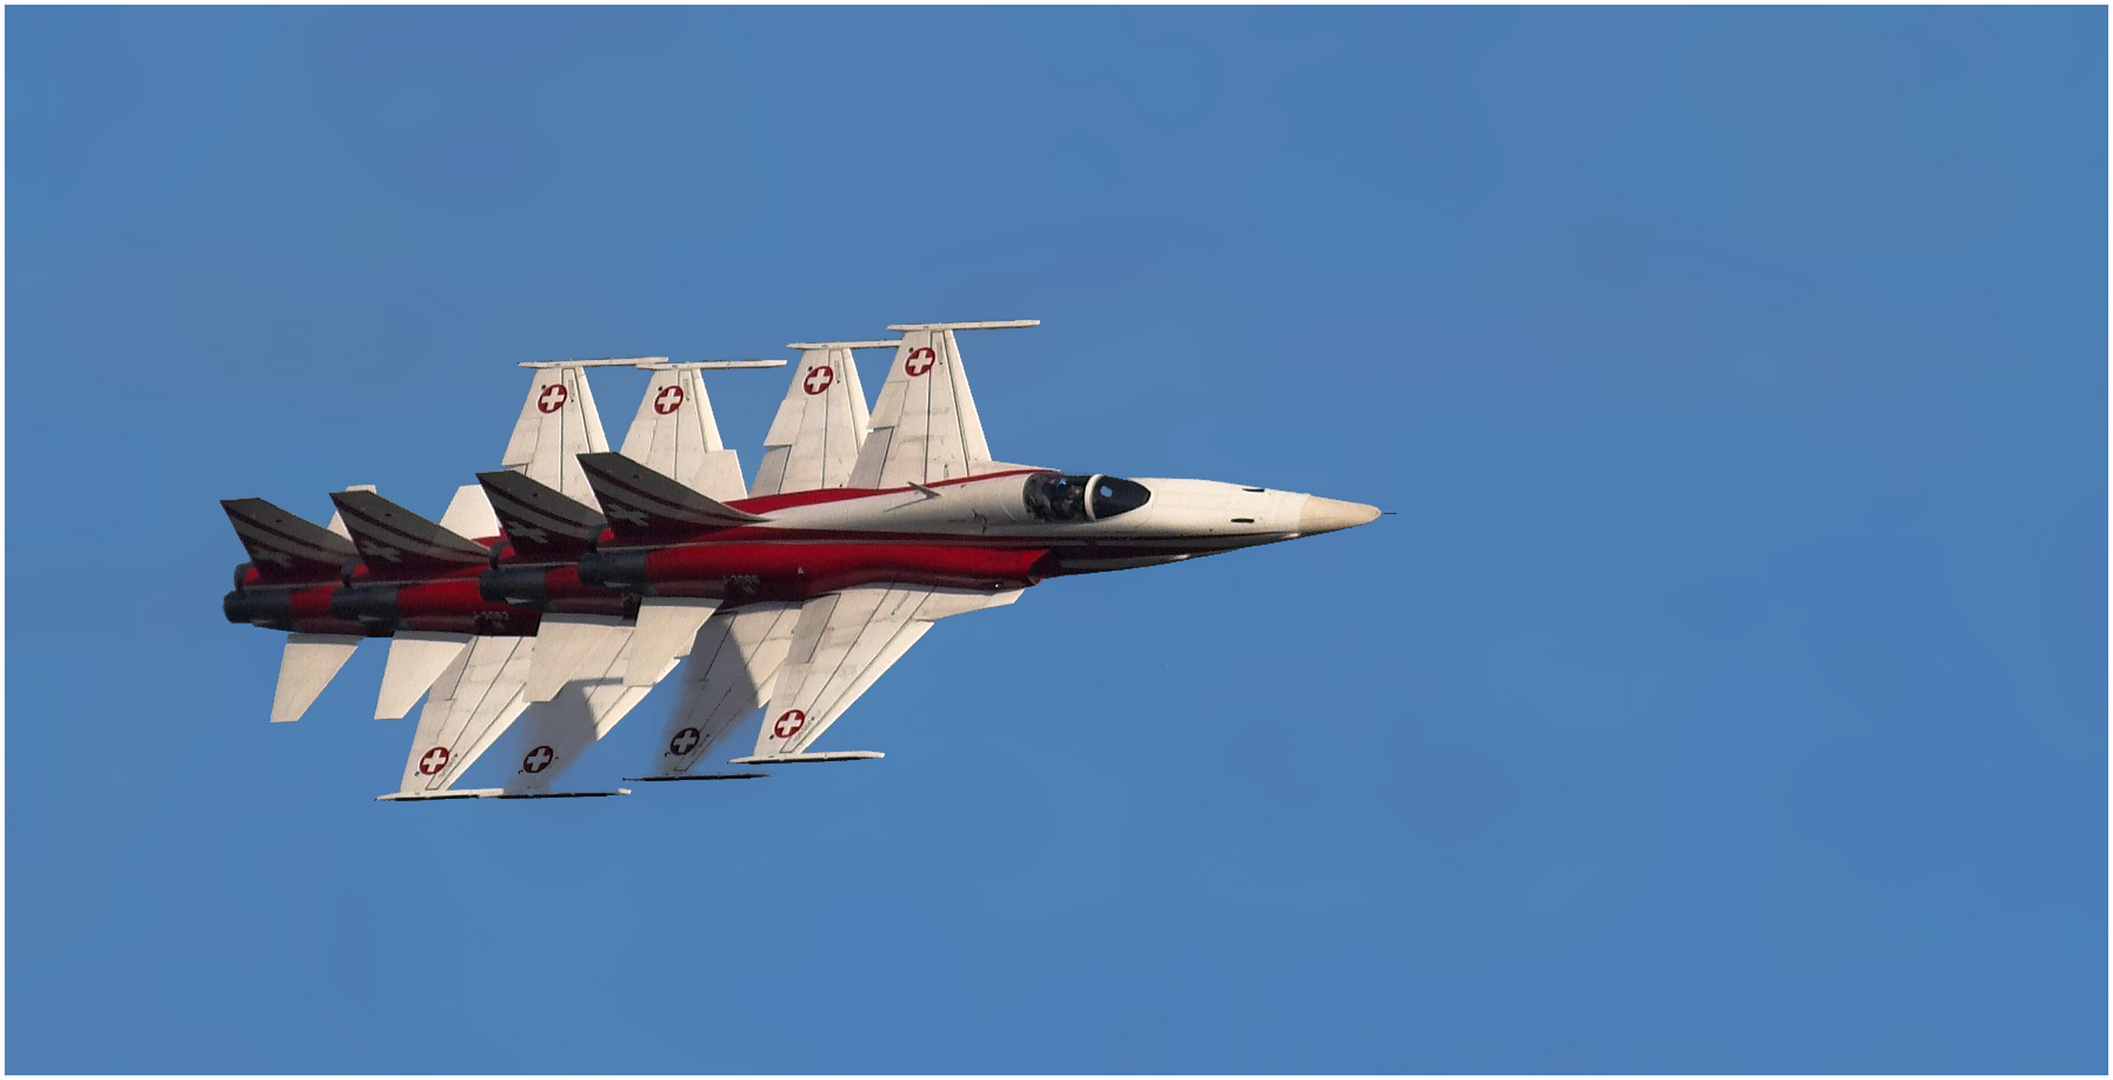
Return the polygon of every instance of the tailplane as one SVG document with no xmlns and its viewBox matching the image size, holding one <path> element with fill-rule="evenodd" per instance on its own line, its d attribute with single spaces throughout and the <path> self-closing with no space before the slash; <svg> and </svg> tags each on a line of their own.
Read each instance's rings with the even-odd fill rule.
<svg viewBox="0 0 2113 1080">
<path fill-rule="evenodd" d="M 349 659 L 362 639 L 356 636 L 294 633 L 289 635 L 283 654 L 270 718 L 273 723 L 294 722 L 300 718 Z"/>
</svg>

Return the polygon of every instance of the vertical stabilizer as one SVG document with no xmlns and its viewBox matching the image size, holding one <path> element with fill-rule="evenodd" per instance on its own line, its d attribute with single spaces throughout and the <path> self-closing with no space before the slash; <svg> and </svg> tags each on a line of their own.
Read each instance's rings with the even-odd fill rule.
<svg viewBox="0 0 2113 1080">
<path fill-rule="evenodd" d="M 595 485 L 619 546 L 688 539 L 704 531 L 761 522 L 764 518 L 726 506 L 620 454 L 592 454 L 579 457 L 582 467 Z"/>
<path fill-rule="evenodd" d="M 490 549 L 424 518 L 370 491 L 352 491 L 331 493 L 346 528 L 352 533 L 353 544 L 370 571 L 379 576 L 393 576 L 447 573 L 490 562 Z"/>
<path fill-rule="evenodd" d="M 601 513 L 522 475 L 507 470 L 476 474 L 508 542 L 517 554 L 532 561 L 572 561 L 589 550 L 607 525 Z"/>
<path fill-rule="evenodd" d="M 342 514 L 334 508 L 326 529 L 331 532 L 350 542 L 352 538 L 349 530 L 344 523 Z M 355 491 L 361 492 L 378 493 L 378 486 L 370 484 L 351 485 L 343 490 L 350 492 Z"/>
<path fill-rule="evenodd" d="M 253 564 L 266 583 L 320 582 L 338 578 L 344 564 L 357 556 L 346 536 L 317 526 L 266 501 L 253 499 L 222 500 L 222 506 Z"/>
</svg>

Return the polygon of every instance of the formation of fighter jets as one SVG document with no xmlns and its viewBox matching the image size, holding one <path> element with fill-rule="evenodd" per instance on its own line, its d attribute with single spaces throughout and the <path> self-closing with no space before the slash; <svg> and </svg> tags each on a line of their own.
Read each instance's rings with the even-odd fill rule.
<svg viewBox="0 0 2113 1080">
<path fill-rule="evenodd" d="M 996 462 L 989 451 L 956 344 L 957 331 L 1037 325 L 1014 321 L 894 325 L 900 339 L 792 344 L 801 354 L 753 483 L 745 486 L 736 451 L 724 447 L 699 372 L 711 368 L 785 366 L 783 361 L 671 363 L 661 358 L 530 363 L 534 378 L 500 465 L 459 490 L 437 523 L 361 487 L 331 494 L 338 514 L 323 528 L 257 498 L 222 502 L 248 554 L 223 605 L 227 619 L 288 633 L 270 719 L 297 721 L 364 639 L 390 641 L 375 717 L 400 720 L 424 697 L 395 800 L 628 794 L 554 788 L 567 769 L 677 668 L 681 694 L 636 781 L 744 778 L 697 767 L 760 710 L 753 751 L 730 762 L 748 766 L 882 757 L 877 752 L 812 749 L 855 700 L 940 619 L 1008 604 L 1045 578 L 1155 565 L 1365 524 L 1381 512 L 1363 504 L 1207 480 L 1117 478 Z M 613 363 L 648 368 L 653 377 L 619 452 L 609 452 L 585 369 Z M 528 749 L 499 788 L 452 786 L 514 724 Z M 870 415 L 852 352 L 882 347 L 896 354 Z"/>
</svg>

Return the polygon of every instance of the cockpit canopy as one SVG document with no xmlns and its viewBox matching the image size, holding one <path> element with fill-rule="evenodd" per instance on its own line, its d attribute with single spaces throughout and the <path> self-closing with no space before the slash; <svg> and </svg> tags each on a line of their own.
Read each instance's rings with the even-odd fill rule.
<svg viewBox="0 0 2113 1080">
<path fill-rule="evenodd" d="M 1045 474 L 1032 475 L 1026 481 L 1023 494 L 1027 511 L 1038 520 L 1046 522 L 1084 522 L 1104 520 L 1145 505 L 1151 497 L 1151 491 L 1136 482 L 1103 474 L 1083 475 Z"/>
</svg>

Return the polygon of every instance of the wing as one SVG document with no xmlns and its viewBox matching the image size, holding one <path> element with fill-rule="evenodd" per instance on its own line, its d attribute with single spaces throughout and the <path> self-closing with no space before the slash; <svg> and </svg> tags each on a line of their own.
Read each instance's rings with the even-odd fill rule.
<svg viewBox="0 0 2113 1080">
<path fill-rule="evenodd" d="M 584 371 L 584 362 L 533 365 L 533 381 L 504 455 L 502 466 L 527 476 L 575 501 L 595 505 L 593 492 L 575 460 L 576 453 L 607 451 L 608 446 Z M 633 361 L 598 361 L 628 364 Z"/>
<path fill-rule="evenodd" d="M 1031 321 L 1020 322 L 921 324 L 890 326 L 905 333 L 878 399 L 867 435 L 848 483 L 852 488 L 885 488 L 969 476 L 993 462 L 954 339 L 956 330 L 1037 325 Z"/>
<path fill-rule="evenodd" d="M 1020 589 L 994 593 L 920 586 L 879 585 L 848 589 L 805 602 L 793 630 L 786 659 L 773 686 L 753 757 L 735 759 L 735 763 L 765 763 L 842 756 L 877 756 L 864 751 L 853 755 L 809 755 L 808 747 L 940 618 L 1016 602 Z"/>
<path fill-rule="evenodd" d="M 435 797 L 446 790 L 528 706 L 521 693 L 528 673 L 536 639 L 517 637 L 478 637 L 452 661 L 432 686 L 418 722 L 397 797 Z"/>
<path fill-rule="evenodd" d="M 693 365 L 666 365 L 653 368 L 653 377 L 619 452 L 688 487 L 722 503 L 746 497 L 737 451 L 724 447 L 698 368 Z"/>
<path fill-rule="evenodd" d="M 717 627 L 732 620 L 712 620 L 718 601 L 677 598 L 646 598 L 635 627 L 618 627 L 600 640 L 592 652 L 570 668 L 570 678 L 548 699 L 530 705 L 520 726 L 521 759 L 502 790 L 509 795 L 543 793 L 586 749 L 606 734 L 693 650 L 704 647 L 703 669 L 715 667 L 721 650 Z M 540 635 L 548 633 L 552 623 L 547 616 Z M 785 634 L 789 637 L 791 618 L 787 617 Z M 791 605 L 771 605 L 791 611 Z"/>
<path fill-rule="evenodd" d="M 496 541 L 503 533 L 494 508 L 481 485 L 473 484 L 459 487 L 439 522 L 441 527 L 460 536 L 482 542 Z"/>
<path fill-rule="evenodd" d="M 548 788 L 595 742 L 605 735 L 652 690 L 652 683 L 628 686 L 626 676 L 642 641 L 632 627 L 603 626 L 591 633 L 532 638 L 479 637 L 434 684 L 418 727 L 399 791 L 386 799 L 548 795 Z M 522 754 L 499 789 L 450 790 L 456 779 L 511 728 Z M 585 655 L 566 661 L 569 678 L 546 700 L 530 702 L 528 688 L 538 650 L 562 646 Z M 680 658 L 662 660 L 654 682 L 672 672 Z"/>
<path fill-rule="evenodd" d="M 788 650 L 801 609 L 799 604 L 766 603 L 719 611 L 699 629 L 683 675 L 681 700 L 668 716 L 654 752 L 653 766 L 644 780 L 682 777 L 727 737 L 734 726 L 754 712 L 767 700 Z"/>
<path fill-rule="evenodd" d="M 545 793 L 593 744 L 605 735 L 652 690 L 652 686 L 626 686 L 624 676 L 637 641 L 629 627 L 599 639 L 593 652 L 574 669 L 573 676 L 548 700 L 530 704 L 515 726 L 514 748 L 520 751 L 520 759 L 509 762 L 510 771 L 500 790 L 510 796 Z M 679 662 L 670 658 L 659 671 L 663 678 Z"/>
<path fill-rule="evenodd" d="M 866 436 L 868 412 L 853 358 L 854 349 L 897 346 L 895 341 L 794 344 L 803 351 L 784 399 L 765 438 L 765 452 L 750 496 L 757 496 L 846 486 Z"/>
</svg>

